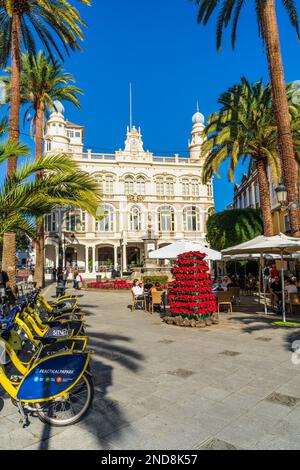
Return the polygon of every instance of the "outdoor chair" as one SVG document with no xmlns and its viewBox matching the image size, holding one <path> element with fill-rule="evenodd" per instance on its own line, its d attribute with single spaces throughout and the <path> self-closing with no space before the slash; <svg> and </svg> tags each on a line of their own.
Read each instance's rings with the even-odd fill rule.
<svg viewBox="0 0 300 470">
<path fill-rule="evenodd" d="M 155 291 L 151 293 L 149 308 L 150 313 L 153 314 L 154 310 L 154 306 L 159 306 L 163 305 L 164 306 L 163 298 L 165 294 L 165 292 L 163 291 L 159 291 L 155 292 Z"/>
<path fill-rule="evenodd" d="M 228 312 L 229 310 L 231 314 L 233 312 L 232 301 L 232 296 L 229 290 L 225 292 L 218 292 L 217 297 L 218 309 L 218 313 L 220 313 L 220 306 L 223 305 L 228 307 Z"/>
<path fill-rule="evenodd" d="M 145 295 L 143 295 L 143 299 L 139 299 L 138 297 L 142 297 L 142 295 L 136 296 L 131 290 L 132 296 L 132 304 L 131 309 L 132 311 L 136 309 L 137 304 L 141 304 L 144 311 L 146 310 L 146 299 Z"/>
<path fill-rule="evenodd" d="M 240 293 L 241 290 L 240 287 L 230 287 L 228 290 L 229 294 L 230 293 L 232 301 L 238 303 L 240 305 L 241 302 Z"/>
<path fill-rule="evenodd" d="M 299 306 L 300 304 L 300 293 L 292 293 L 294 294 L 290 294 L 288 299 L 287 302 L 289 304 L 290 314 L 293 314 L 293 306 Z"/>
</svg>

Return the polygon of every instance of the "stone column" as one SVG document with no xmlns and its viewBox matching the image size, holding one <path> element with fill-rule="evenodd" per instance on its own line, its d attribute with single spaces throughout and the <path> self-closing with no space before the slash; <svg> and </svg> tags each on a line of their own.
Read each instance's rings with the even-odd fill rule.
<svg viewBox="0 0 300 470">
<path fill-rule="evenodd" d="M 92 258 L 93 270 L 93 274 L 97 275 L 96 274 L 96 252 L 97 248 L 94 246 L 93 245 L 92 252 Z"/>
<path fill-rule="evenodd" d="M 115 245 L 114 248 L 114 269 L 117 270 L 118 268 L 118 246 Z"/>
<path fill-rule="evenodd" d="M 55 246 L 55 268 L 58 268 L 59 264 L 59 251 L 58 246 Z"/>
<path fill-rule="evenodd" d="M 123 271 L 127 271 L 127 243 L 123 241 L 122 253 L 122 257 L 123 261 L 122 263 Z"/>
<path fill-rule="evenodd" d="M 89 272 L 89 246 L 85 246 L 85 273 L 88 274 Z"/>
</svg>

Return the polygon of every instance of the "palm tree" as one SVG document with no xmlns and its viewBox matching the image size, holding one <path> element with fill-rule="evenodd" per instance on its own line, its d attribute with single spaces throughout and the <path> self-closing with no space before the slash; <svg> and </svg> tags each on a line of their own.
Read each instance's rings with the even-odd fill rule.
<svg viewBox="0 0 300 470">
<path fill-rule="evenodd" d="M 41 42 L 52 58 L 52 49 L 62 58 L 62 53 L 57 41 L 61 44 L 67 54 L 71 50 L 80 49 L 78 41 L 84 39 L 81 27 L 85 25 L 77 9 L 67 0 L 0 0 L 0 67 L 5 67 L 10 55 L 11 59 L 11 92 L 9 126 L 9 139 L 19 142 L 20 101 L 22 44 L 31 53 L 35 54 L 35 37 Z M 15 267 L 15 234 L 6 232 L 3 242 L 3 265 L 10 277 L 12 287 L 16 286 Z M 10 178 L 17 169 L 17 158 L 12 156 L 7 163 L 7 174 Z M 76 0 L 83 4 L 90 5 L 90 0 Z"/>
<path fill-rule="evenodd" d="M 286 94 L 286 89 L 277 20 L 276 11 L 275 0 L 255 0 L 254 4 L 256 12 L 259 31 L 266 45 L 273 101 L 273 105 L 277 128 L 278 147 L 281 164 L 283 179 L 287 188 L 289 204 L 298 201 L 298 174 L 296 167 L 291 128 L 288 102 Z M 242 0 L 224 0 L 220 2 L 216 0 L 195 0 L 199 6 L 198 19 L 198 23 L 207 24 L 215 10 L 219 9 L 219 13 L 217 23 L 217 48 L 221 49 L 223 31 L 229 24 L 232 20 L 232 47 L 234 48 L 238 23 L 241 11 L 246 3 Z M 288 14 L 292 25 L 295 29 L 299 39 L 300 36 L 298 18 L 294 0 L 283 0 L 282 3 Z M 291 204 L 289 214 L 291 227 L 292 231 L 295 236 L 300 236 L 300 209 L 295 209 L 293 204 Z"/>
<path fill-rule="evenodd" d="M 270 186 L 268 176 L 268 166 L 270 166 L 275 180 L 280 180 L 280 169 L 277 145 L 277 130 L 272 107 L 272 97 L 270 87 L 264 87 L 261 81 L 257 83 L 250 85 L 246 79 L 242 78 L 241 84 L 236 85 L 221 95 L 218 101 L 222 106 L 220 111 L 210 116 L 204 134 L 207 138 L 203 146 L 203 152 L 208 154 L 204 165 L 203 179 L 206 183 L 211 177 L 213 172 L 218 173 L 219 167 L 225 160 L 229 160 L 229 180 L 233 181 L 235 168 L 240 161 L 245 162 L 250 156 L 250 165 L 257 169 L 261 209 L 265 235 L 271 237 L 274 233 L 273 229 L 270 196 Z"/>
<path fill-rule="evenodd" d="M 47 156 L 41 160 L 28 162 L 17 169 L 11 178 L 7 178 L 0 187 L 0 203 L 1 207 L 0 220 L 0 238 L 8 231 L 14 232 L 21 230 L 31 236 L 35 233 L 35 227 L 33 221 L 35 217 L 42 217 L 59 205 L 67 204 L 85 210 L 97 218 L 97 210 L 99 206 L 100 196 L 98 185 L 90 175 L 80 170 L 78 165 L 66 155 Z M 28 154 L 28 149 L 20 144 L 8 143 L 0 148 L 0 164 L 14 155 L 21 156 Z M 42 173 L 42 177 L 34 180 L 32 176 Z"/>
<path fill-rule="evenodd" d="M 82 94 L 82 90 L 73 85 L 75 80 L 71 75 L 64 71 L 61 64 L 57 61 L 46 57 L 44 52 L 40 51 L 37 56 L 32 56 L 28 52 L 22 56 L 21 89 L 21 104 L 29 104 L 24 116 L 24 120 L 33 111 L 33 121 L 35 132 L 35 156 L 37 161 L 41 159 L 43 155 L 43 135 L 44 129 L 45 113 L 47 106 L 52 110 L 55 106 L 54 100 L 67 101 L 72 102 L 75 106 L 80 107 L 77 94 Z M 44 226 L 43 219 L 37 221 L 37 230 L 35 239 L 36 245 L 36 258 L 35 281 L 38 287 L 44 287 Z M 11 75 L 0 78 L 6 84 L 7 96 L 11 95 L 9 92 L 11 85 Z M 6 71 L 11 72 L 10 67 Z"/>
</svg>

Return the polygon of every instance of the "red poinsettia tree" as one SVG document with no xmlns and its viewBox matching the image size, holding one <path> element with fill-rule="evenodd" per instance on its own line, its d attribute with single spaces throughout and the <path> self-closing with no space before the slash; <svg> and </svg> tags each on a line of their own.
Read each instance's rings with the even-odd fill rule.
<svg viewBox="0 0 300 470">
<path fill-rule="evenodd" d="M 191 320 L 202 321 L 211 318 L 217 311 L 216 296 L 212 294 L 212 282 L 207 262 L 205 260 L 206 254 L 198 252 L 190 252 L 179 255 L 176 261 L 176 266 L 171 270 L 175 280 L 169 294 L 169 300 L 171 316 L 174 317 L 180 316 L 185 319 Z"/>
</svg>

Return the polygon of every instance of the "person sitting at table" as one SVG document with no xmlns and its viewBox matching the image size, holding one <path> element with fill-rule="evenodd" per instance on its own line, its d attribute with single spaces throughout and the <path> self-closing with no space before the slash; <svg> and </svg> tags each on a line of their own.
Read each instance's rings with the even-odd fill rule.
<svg viewBox="0 0 300 470">
<path fill-rule="evenodd" d="M 165 294 L 167 293 L 164 290 L 161 286 L 159 282 L 156 282 L 154 286 L 152 287 L 150 291 L 150 295 L 153 296 L 153 294 L 159 292 L 163 292 L 162 297 L 162 301 L 164 305 L 164 309 L 166 309 L 166 305 L 167 299 Z"/>
<path fill-rule="evenodd" d="M 227 289 L 231 287 L 234 287 L 234 284 L 231 279 L 227 276 L 224 277 L 223 286 Z"/>
<path fill-rule="evenodd" d="M 276 276 L 273 281 L 270 285 L 270 288 L 272 303 L 274 306 L 274 301 L 275 299 L 276 307 L 279 308 L 280 308 L 282 304 L 282 288 L 280 280 L 278 276 Z"/>
<path fill-rule="evenodd" d="M 154 292 L 162 291 L 163 289 L 160 284 L 159 282 L 156 282 L 154 286 L 152 286 L 152 288 L 150 289 L 151 295 Z"/>
<path fill-rule="evenodd" d="M 224 290 L 222 283 L 222 282 L 221 278 L 218 278 L 217 281 L 216 285 L 213 290 L 216 292 L 223 292 Z"/>
<path fill-rule="evenodd" d="M 144 289 L 143 284 L 138 281 L 140 280 L 135 279 L 133 282 L 132 292 L 134 296 L 137 301 L 144 301 L 145 298 L 144 293 Z M 137 304 L 138 308 L 141 308 L 138 306 Z"/>
<path fill-rule="evenodd" d="M 148 277 L 145 281 L 144 288 L 145 291 L 150 291 L 153 286 L 153 282 L 152 284 L 150 280 Z"/>
</svg>

